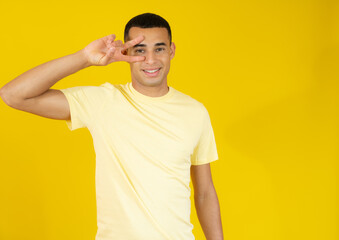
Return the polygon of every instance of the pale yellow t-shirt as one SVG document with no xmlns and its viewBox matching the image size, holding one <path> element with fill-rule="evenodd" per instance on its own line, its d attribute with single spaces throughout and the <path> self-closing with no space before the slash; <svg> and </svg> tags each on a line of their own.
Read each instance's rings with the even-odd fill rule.
<svg viewBox="0 0 339 240">
<path fill-rule="evenodd" d="M 190 166 L 203 164 L 218 160 L 215 139 L 208 112 L 202 103 L 183 93 L 169 86 L 169 91 L 161 97 L 150 97 L 142 94 L 132 87 L 131 81 L 125 84 L 112 84 L 107 82 L 99 86 L 79 86 L 60 90 L 66 95 L 70 108 L 71 120 L 66 120 L 67 125 L 71 131 L 80 128 L 87 127 L 92 136 L 96 157 L 96 165 L 95 178 L 96 182 L 97 228 L 96 240 L 191 240 L 195 239 L 192 232 L 193 226 L 190 221 L 191 205 L 190 198 L 191 190 L 189 186 L 190 180 Z"/>
</svg>

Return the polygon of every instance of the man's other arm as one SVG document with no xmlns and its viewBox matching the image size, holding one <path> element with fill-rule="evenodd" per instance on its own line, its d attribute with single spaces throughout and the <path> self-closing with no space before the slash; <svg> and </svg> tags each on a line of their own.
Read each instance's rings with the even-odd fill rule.
<svg viewBox="0 0 339 240">
<path fill-rule="evenodd" d="M 207 164 L 197 165 L 191 165 L 191 174 L 192 182 L 194 189 L 194 200 L 198 218 L 204 233 L 207 240 L 223 240 L 223 233 L 221 219 L 219 203 L 217 195 L 214 187 L 210 169 L 210 165 L 208 162 Z"/>
</svg>

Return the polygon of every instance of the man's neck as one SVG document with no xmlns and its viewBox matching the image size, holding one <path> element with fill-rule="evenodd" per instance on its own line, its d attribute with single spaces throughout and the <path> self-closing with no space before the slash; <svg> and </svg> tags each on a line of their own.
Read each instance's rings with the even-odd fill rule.
<svg viewBox="0 0 339 240">
<path fill-rule="evenodd" d="M 136 81 L 132 81 L 132 85 L 135 90 L 144 95 L 151 97 L 160 97 L 168 93 L 169 89 L 169 88 L 167 85 L 167 81 L 164 81 L 161 85 L 151 86 L 147 86 L 140 84 Z"/>
</svg>

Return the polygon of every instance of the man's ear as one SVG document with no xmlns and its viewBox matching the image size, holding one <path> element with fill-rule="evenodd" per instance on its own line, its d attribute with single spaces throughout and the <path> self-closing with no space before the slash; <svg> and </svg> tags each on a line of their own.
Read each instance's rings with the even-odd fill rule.
<svg viewBox="0 0 339 240">
<path fill-rule="evenodd" d="M 172 60 L 175 54 L 176 47 L 174 43 L 175 42 L 172 42 L 170 48 L 171 48 L 171 52 L 170 57 Z"/>
</svg>

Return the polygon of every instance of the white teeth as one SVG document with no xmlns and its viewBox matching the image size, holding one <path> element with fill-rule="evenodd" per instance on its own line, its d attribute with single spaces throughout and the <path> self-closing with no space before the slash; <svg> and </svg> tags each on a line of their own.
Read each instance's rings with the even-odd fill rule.
<svg viewBox="0 0 339 240">
<path fill-rule="evenodd" d="M 144 71 L 149 73 L 153 73 L 159 70 L 160 69 L 155 69 L 157 70 L 144 70 Z"/>
</svg>

